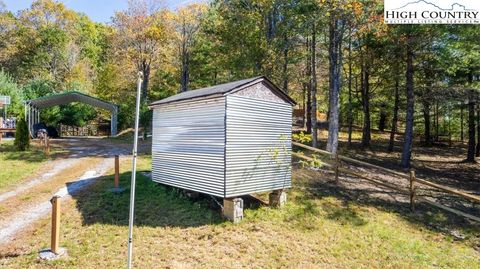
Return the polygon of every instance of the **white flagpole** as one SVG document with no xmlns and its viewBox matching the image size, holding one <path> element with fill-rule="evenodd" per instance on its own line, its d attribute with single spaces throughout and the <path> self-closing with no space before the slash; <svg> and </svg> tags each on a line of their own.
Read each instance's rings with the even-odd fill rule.
<svg viewBox="0 0 480 269">
<path fill-rule="evenodd" d="M 136 103 L 135 126 L 134 133 L 133 160 L 132 163 L 131 186 L 130 199 L 129 222 L 129 227 L 128 250 L 128 269 L 132 268 L 133 239 L 134 208 L 135 196 L 136 169 L 137 149 L 139 123 L 140 103 L 141 93 L 142 79 L 143 75 L 141 71 L 138 74 L 137 90 Z"/>
</svg>

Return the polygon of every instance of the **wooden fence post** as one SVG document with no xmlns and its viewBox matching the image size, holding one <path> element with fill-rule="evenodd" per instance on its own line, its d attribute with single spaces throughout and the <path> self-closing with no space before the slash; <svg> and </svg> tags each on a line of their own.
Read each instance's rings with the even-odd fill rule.
<svg viewBox="0 0 480 269">
<path fill-rule="evenodd" d="M 45 154 L 48 155 L 49 155 L 50 151 L 50 147 L 48 134 L 45 134 L 44 140 L 46 141 L 44 141 L 45 147 Z"/>
<path fill-rule="evenodd" d="M 416 176 L 415 170 L 411 169 L 410 172 L 410 201 L 411 211 L 414 212 L 415 212 L 415 210 L 416 188 L 415 184 Z"/>
<path fill-rule="evenodd" d="M 52 205 L 52 219 L 51 240 L 51 251 L 56 254 L 59 254 L 59 242 L 60 220 L 60 196 L 54 195 L 50 201 Z"/>
<path fill-rule="evenodd" d="M 119 155 L 115 155 L 115 171 L 114 186 L 115 188 L 119 188 Z"/>
<path fill-rule="evenodd" d="M 335 162 L 334 166 L 335 172 L 335 182 L 338 183 L 339 181 L 339 168 L 340 164 L 339 161 L 338 152 L 336 152 L 335 155 Z"/>
</svg>

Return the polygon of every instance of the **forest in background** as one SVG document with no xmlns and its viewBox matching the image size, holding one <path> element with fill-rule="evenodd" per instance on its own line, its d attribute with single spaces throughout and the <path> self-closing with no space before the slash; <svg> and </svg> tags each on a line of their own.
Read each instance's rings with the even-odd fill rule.
<svg viewBox="0 0 480 269">
<path fill-rule="evenodd" d="M 387 25 L 383 23 L 383 0 L 257 0 L 214 0 L 208 3 L 193 4 L 171 11 L 159 0 L 131 0 L 127 10 L 117 12 L 108 23 L 97 23 L 53 0 L 37 0 L 27 9 L 12 14 L 0 1 L 0 93 L 12 96 L 15 113 L 23 114 L 23 101 L 55 93 L 74 90 L 93 95 L 120 106 L 119 129 L 128 128 L 133 123 L 136 76 L 139 70 L 143 73 L 142 98 L 142 121 L 145 126 L 150 120 L 147 104 L 180 92 L 264 74 L 296 100 L 299 108 L 306 108 L 306 131 L 317 134 L 316 110 L 328 116 L 328 151 L 337 152 L 339 128 L 346 128 L 351 143 L 352 128 L 362 128 L 361 146 L 370 147 L 373 129 L 391 131 L 390 151 L 394 149 L 395 133 L 403 133 L 402 166 L 409 167 L 414 136 L 420 134 L 428 147 L 440 135 L 449 134 L 468 141 L 467 161 L 474 161 L 480 150 L 480 106 L 478 101 L 480 84 L 480 28 L 475 25 Z M 51 124 L 60 123 L 82 126 L 106 113 L 81 104 L 54 107 L 42 114 L 42 120 Z M 312 135 L 312 145 L 317 146 L 317 135 Z"/>
</svg>

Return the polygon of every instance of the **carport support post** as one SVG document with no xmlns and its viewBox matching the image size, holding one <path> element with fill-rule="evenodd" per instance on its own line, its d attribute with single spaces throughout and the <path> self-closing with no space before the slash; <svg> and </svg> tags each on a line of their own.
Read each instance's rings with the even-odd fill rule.
<svg viewBox="0 0 480 269">
<path fill-rule="evenodd" d="M 411 169 L 410 172 L 410 184 L 409 188 L 410 192 L 410 201 L 411 211 L 414 212 L 415 210 L 415 200 L 416 196 L 415 192 L 416 190 L 415 181 L 416 177 L 415 170 Z"/>
<path fill-rule="evenodd" d="M 55 195 L 56 196 L 53 196 L 50 202 L 51 202 L 52 206 L 52 215 L 51 246 L 51 251 L 56 254 L 59 254 L 59 241 L 60 219 L 60 203 L 59 196 Z"/>
<path fill-rule="evenodd" d="M 31 129 L 31 123 L 30 125 L 31 117 L 31 113 L 30 104 L 28 104 L 27 107 L 27 118 L 26 123 L 27 121 L 29 135 L 31 135 L 32 134 Z"/>
<path fill-rule="evenodd" d="M 111 131 L 110 136 L 115 137 L 117 134 L 117 130 L 118 112 L 118 108 L 115 108 L 111 115 Z"/>
<path fill-rule="evenodd" d="M 31 135 L 32 133 L 32 137 L 33 135 L 33 109 L 31 105 L 29 105 L 29 131 Z"/>
<path fill-rule="evenodd" d="M 32 133 L 33 131 L 33 127 L 35 123 L 35 109 L 36 108 L 32 107 L 31 112 L 31 119 Z"/>
</svg>

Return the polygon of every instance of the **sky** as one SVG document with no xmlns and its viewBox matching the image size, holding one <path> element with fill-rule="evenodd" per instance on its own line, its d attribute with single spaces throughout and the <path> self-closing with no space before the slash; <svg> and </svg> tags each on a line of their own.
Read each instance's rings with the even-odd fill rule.
<svg viewBox="0 0 480 269">
<path fill-rule="evenodd" d="M 91 19 L 97 22 L 109 22 L 115 11 L 124 10 L 127 6 L 127 0 L 59 0 L 62 2 L 69 8 L 74 10 L 80 12 L 87 14 Z M 15 13 L 19 10 L 21 10 L 29 7 L 34 0 L 2 0 L 5 4 L 7 9 Z M 194 0 L 164 0 L 168 8 L 174 10 L 178 7 L 196 1 Z"/>
</svg>

